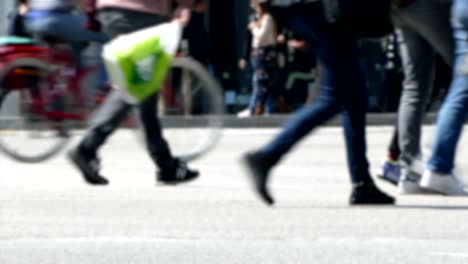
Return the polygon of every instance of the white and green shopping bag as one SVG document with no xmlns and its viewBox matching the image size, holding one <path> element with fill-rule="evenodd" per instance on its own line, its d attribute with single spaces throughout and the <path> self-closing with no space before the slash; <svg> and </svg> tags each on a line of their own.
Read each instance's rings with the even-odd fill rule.
<svg viewBox="0 0 468 264">
<path fill-rule="evenodd" d="M 170 67 L 172 59 L 176 51 L 180 41 L 182 32 L 182 26 L 177 22 L 171 22 L 148 28 L 124 35 L 120 36 L 104 46 L 103 55 L 105 65 L 112 85 L 122 90 L 130 103 L 137 103 L 159 91 Z"/>
</svg>

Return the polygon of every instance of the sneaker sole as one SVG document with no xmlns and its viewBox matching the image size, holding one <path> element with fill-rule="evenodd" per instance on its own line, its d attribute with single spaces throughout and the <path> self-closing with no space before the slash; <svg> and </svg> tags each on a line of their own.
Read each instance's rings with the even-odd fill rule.
<svg viewBox="0 0 468 264">
<path fill-rule="evenodd" d="M 386 182 L 394 186 L 398 186 L 398 181 L 395 181 L 392 179 L 387 178 L 382 175 L 377 174 L 377 178 Z"/>
<path fill-rule="evenodd" d="M 180 181 L 168 181 L 158 180 L 156 181 L 156 185 L 161 186 L 173 186 L 183 184 L 189 183 L 199 178 L 200 175 L 198 174 L 194 177 L 186 180 Z"/>
</svg>

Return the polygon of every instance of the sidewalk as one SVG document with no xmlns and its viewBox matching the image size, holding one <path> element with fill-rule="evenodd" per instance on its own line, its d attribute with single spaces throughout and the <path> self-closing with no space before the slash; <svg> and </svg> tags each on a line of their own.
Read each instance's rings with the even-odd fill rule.
<svg viewBox="0 0 468 264">
<path fill-rule="evenodd" d="M 231 128 L 273 128 L 280 127 L 291 115 L 278 115 L 254 117 L 239 118 L 235 115 L 226 115 L 223 117 L 224 127 Z M 190 118 L 180 117 L 162 117 L 161 120 L 165 127 L 177 128 L 182 127 L 186 128 L 191 127 L 200 127 L 207 123 L 207 118 L 202 116 L 195 116 Z M 391 126 L 395 124 L 396 120 L 396 113 L 379 113 L 377 114 L 373 113 L 367 115 L 367 126 Z M 434 124 L 436 120 L 436 113 L 431 113 L 426 115 L 423 124 Z M 325 124 L 325 126 L 333 127 L 342 125 L 339 115 L 338 117 Z"/>
</svg>

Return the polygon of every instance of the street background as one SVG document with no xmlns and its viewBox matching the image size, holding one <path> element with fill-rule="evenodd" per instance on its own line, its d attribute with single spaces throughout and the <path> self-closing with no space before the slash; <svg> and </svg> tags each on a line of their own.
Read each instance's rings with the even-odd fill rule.
<svg viewBox="0 0 468 264">
<path fill-rule="evenodd" d="M 468 263 L 468 198 L 451 198 L 440 196 L 398 196 L 394 187 L 376 180 L 381 188 L 397 196 L 397 205 L 385 207 L 349 207 L 347 202 L 350 190 L 341 127 L 326 127 L 307 137 L 284 161 L 273 173 L 272 188 L 278 203 L 272 208 L 266 207 L 251 191 L 239 158 L 243 153 L 260 146 L 277 133 L 279 129 L 226 129 L 223 138 L 216 150 L 190 165 L 201 170 L 201 177 L 193 183 L 174 187 L 155 185 L 155 170 L 141 145 L 136 142 L 134 132 L 127 130 L 120 130 L 103 149 L 103 173 L 111 182 L 110 187 L 90 187 L 83 182 L 80 176 L 62 155 L 46 163 L 34 165 L 20 164 L 0 156 L 0 263 L 260 263 Z M 370 126 L 368 130 L 369 160 L 374 171 L 384 156 L 392 128 L 388 126 Z M 465 131 L 459 150 L 458 169 L 468 174 L 467 136 Z M 171 137 L 189 137 L 195 135 L 196 131 L 171 129 L 165 132 Z M 425 126 L 423 143 L 426 156 L 433 134 L 433 126 Z"/>
</svg>

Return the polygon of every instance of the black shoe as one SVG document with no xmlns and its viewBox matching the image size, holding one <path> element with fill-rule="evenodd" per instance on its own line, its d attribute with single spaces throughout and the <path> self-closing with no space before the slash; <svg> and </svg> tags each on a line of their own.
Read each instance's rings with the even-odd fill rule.
<svg viewBox="0 0 468 264">
<path fill-rule="evenodd" d="M 350 199 L 350 205 L 389 205 L 395 203 L 395 199 L 379 190 L 373 182 L 363 183 L 359 183 L 354 185 Z"/>
<path fill-rule="evenodd" d="M 249 153 L 244 156 L 244 162 L 250 174 L 252 181 L 254 189 L 264 202 L 265 202 L 269 205 L 274 205 L 274 200 L 269 191 L 267 186 L 268 174 L 271 167 L 269 164 L 268 160 L 263 154 L 259 153 Z"/>
<path fill-rule="evenodd" d="M 192 170 L 188 168 L 186 163 L 180 160 L 175 159 L 173 166 L 167 169 L 159 171 L 157 174 L 157 181 L 161 183 L 168 184 L 174 184 L 185 183 L 191 181 L 195 179 L 199 176 L 199 172 L 195 170 Z"/>
<path fill-rule="evenodd" d="M 99 175 L 99 160 L 96 158 L 90 158 L 85 155 L 78 149 L 72 150 L 67 154 L 72 163 L 79 169 L 83 176 L 86 182 L 93 185 L 106 185 L 109 183 L 107 179 Z"/>
</svg>

